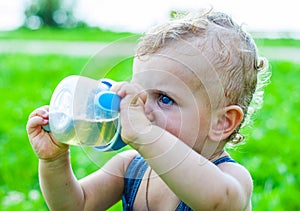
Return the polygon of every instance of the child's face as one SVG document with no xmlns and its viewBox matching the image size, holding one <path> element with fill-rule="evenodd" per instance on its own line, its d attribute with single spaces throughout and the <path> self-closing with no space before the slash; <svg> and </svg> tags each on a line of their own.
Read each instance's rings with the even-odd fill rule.
<svg viewBox="0 0 300 211">
<path fill-rule="evenodd" d="M 147 94 L 147 99 L 145 103 L 145 112 L 148 118 L 152 123 L 165 129 L 199 152 L 200 151 L 207 137 L 208 131 L 210 127 L 211 111 L 210 101 L 204 88 L 200 85 L 200 81 L 187 65 L 196 66 L 195 57 L 174 51 L 171 47 L 167 47 L 165 51 L 160 51 L 161 54 L 156 53 L 149 56 L 145 56 L 140 59 L 136 58 L 134 64 L 132 82 L 140 85 Z M 203 69 L 208 66 L 203 59 Z M 199 65 L 199 57 L 196 61 Z"/>
</svg>

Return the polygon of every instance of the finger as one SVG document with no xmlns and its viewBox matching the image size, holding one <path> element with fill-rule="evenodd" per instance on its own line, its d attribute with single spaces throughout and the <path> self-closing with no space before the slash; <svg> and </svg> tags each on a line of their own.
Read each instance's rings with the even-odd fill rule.
<svg viewBox="0 0 300 211">
<path fill-rule="evenodd" d="M 29 118 L 31 118 L 35 116 L 39 116 L 43 117 L 47 119 L 48 118 L 49 106 L 42 106 L 42 107 L 35 109 L 29 116 Z"/>
<path fill-rule="evenodd" d="M 142 102 L 144 101 L 140 99 L 140 93 L 142 93 L 141 88 L 141 87 L 135 84 L 123 83 L 118 92 L 118 95 L 123 98 L 122 100 L 124 105 L 124 103 L 127 104 L 129 106 L 137 106 L 141 104 L 141 105 L 145 104 Z"/>
<path fill-rule="evenodd" d="M 132 86 L 132 92 L 133 98 L 131 104 L 132 105 L 134 106 L 141 105 L 143 106 L 145 103 L 147 98 L 147 94 L 146 92 L 139 84 L 133 83 Z"/>
<path fill-rule="evenodd" d="M 130 106 L 131 106 L 135 107 L 140 105 L 139 102 L 139 96 L 137 95 L 133 97 L 130 102 Z"/>
<path fill-rule="evenodd" d="M 134 95 L 136 96 L 130 95 L 128 95 L 122 99 L 121 104 L 120 106 L 121 110 L 125 111 L 125 110 L 136 107 L 137 109 L 137 107 L 144 108 L 144 104 L 143 100 L 138 96 L 140 95 Z"/>
<path fill-rule="evenodd" d="M 147 95 L 146 91 L 142 91 L 139 95 L 139 97 L 142 101 L 144 105 L 145 104 L 147 99 Z"/>
<path fill-rule="evenodd" d="M 35 117 L 30 118 L 27 123 L 26 127 L 28 134 L 30 134 L 34 132 L 37 128 L 48 124 L 49 121 L 48 120 L 38 116 L 33 116 Z"/>
<path fill-rule="evenodd" d="M 114 84 L 113 84 L 111 88 L 110 87 L 110 91 L 112 91 L 118 93 L 121 88 L 122 87 L 129 82 L 118 82 Z"/>
</svg>

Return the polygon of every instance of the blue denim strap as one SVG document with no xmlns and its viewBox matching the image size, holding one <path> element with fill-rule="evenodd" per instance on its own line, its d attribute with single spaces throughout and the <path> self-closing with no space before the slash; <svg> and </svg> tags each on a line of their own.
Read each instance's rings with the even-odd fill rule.
<svg viewBox="0 0 300 211">
<path fill-rule="evenodd" d="M 137 192 L 143 177 L 148 167 L 148 165 L 146 161 L 141 157 L 143 156 L 137 155 L 131 162 L 128 167 L 125 175 L 124 188 L 124 193 L 122 197 L 123 205 L 123 210 L 126 211 L 131 211 L 133 207 L 133 205 L 136 195 Z"/>
<path fill-rule="evenodd" d="M 192 211 L 192 209 L 182 201 L 181 200 L 178 206 L 177 205 L 176 211 Z"/>
<path fill-rule="evenodd" d="M 236 163 L 236 161 L 232 159 L 232 158 L 228 156 L 223 156 L 225 157 L 222 157 L 213 162 L 215 165 L 218 165 L 222 163 L 229 162 Z"/>
</svg>

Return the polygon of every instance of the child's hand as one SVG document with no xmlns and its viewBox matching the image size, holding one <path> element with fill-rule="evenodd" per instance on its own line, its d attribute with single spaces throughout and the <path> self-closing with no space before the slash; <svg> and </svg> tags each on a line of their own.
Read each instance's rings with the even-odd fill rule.
<svg viewBox="0 0 300 211">
<path fill-rule="evenodd" d="M 143 92 L 142 88 L 135 84 L 131 84 L 126 82 L 122 82 L 114 85 L 111 90 L 117 93 L 122 98 L 120 106 L 121 124 L 121 134 L 123 141 L 131 146 L 136 149 L 141 145 L 147 143 L 141 143 L 143 142 L 140 138 L 141 136 L 146 134 L 150 131 L 152 127 L 151 123 L 147 117 L 144 110 L 144 104 L 146 100 L 147 96 L 145 92 Z"/>
<path fill-rule="evenodd" d="M 49 113 L 49 106 L 44 106 L 35 110 L 30 114 L 28 122 L 26 127 L 29 139 L 32 146 L 36 154 L 39 159 L 48 160 L 53 160 L 63 153 L 65 152 L 69 149 L 69 145 L 63 144 L 59 142 L 54 138 L 52 134 L 44 130 L 42 127 L 43 126 L 47 125 L 49 122 L 48 118 L 49 116 L 48 111 Z"/>
</svg>

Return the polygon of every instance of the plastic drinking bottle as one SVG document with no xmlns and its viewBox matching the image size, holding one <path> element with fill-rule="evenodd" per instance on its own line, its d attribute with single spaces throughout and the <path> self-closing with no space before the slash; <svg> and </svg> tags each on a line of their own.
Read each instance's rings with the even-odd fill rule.
<svg viewBox="0 0 300 211">
<path fill-rule="evenodd" d="M 108 79 L 102 79 L 99 81 L 86 77 L 73 75 L 65 78 L 59 83 L 55 89 L 51 98 L 49 109 L 49 125 L 44 126 L 44 129 L 52 133 L 57 140 L 70 145 L 87 146 L 92 146 L 101 151 L 107 151 L 118 150 L 126 145 L 122 140 L 120 134 L 119 106 L 120 102 L 120 96 L 109 90 L 115 81 Z"/>
</svg>

